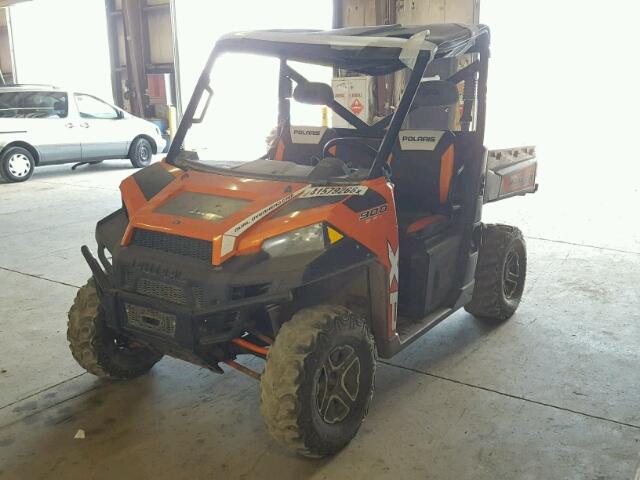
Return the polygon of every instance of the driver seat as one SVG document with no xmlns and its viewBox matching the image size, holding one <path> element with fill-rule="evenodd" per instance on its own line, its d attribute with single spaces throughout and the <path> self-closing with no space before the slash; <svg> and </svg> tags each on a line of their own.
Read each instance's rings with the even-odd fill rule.
<svg viewBox="0 0 640 480">
<path fill-rule="evenodd" d="M 400 131 L 398 143 L 394 146 L 391 163 L 391 180 L 395 187 L 394 192 L 397 211 L 399 233 L 406 235 L 432 236 L 444 230 L 450 225 L 451 215 L 453 211 L 453 195 L 456 179 L 461 169 L 456 163 L 455 146 L 455 135 L 450 131 L 412 130 Z"/>
<path fill-rule="evenodd" d="M 333 129 L 326 127 L 284 125 L 273 146 L 269 156 L 275 160 L 292 162 L 301 165 L 314 166 L 321 158 L 324 145 L 333 138 L 337 137 L 337 132 Z M 332 154 L 335 154 L 335 149 L 333 148 Z"/>
</svg>

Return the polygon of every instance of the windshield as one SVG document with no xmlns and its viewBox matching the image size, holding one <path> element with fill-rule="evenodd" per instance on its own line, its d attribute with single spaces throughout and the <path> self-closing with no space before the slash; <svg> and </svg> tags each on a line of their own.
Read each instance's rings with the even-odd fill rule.
<svg viewBox="0 0 640 480">
<path fill-rule="evenodd" d="M 268 178 L 315 183 L 346 182 L 391 175 L 390 166 L 395 148 L 403 149 L 399 136 L 401 130 L 406 138 L 426 139 L 435 138 L 443 131 L 473 131 L 476 127 L 476 97 L 479 62 L 478 54 L 455 49 L 455 55 L 432 58 L 428 45 L 421 49 L 424 31 L 407 40 L 369 37 L 314 38 L 315 33 L 302 35 L 309 43 L 300 44 L 287 33 L 287 39 L 275 42 L 264 40 L 280 34 L 254 32 L 251 44 L 245 35 L 227 37 L 215 48 L 199 81 L 166 160 L 181 167 L 252 178 Z"/>
<path fill-rule="evenodd" d="M 393 112 L 390 101 L 380 102 L 377 93 L 380 85 L 389 85 L 395 77 L 405 79 L 402 69 L 395 74 L 375 76 L 359 74 L 325 65 L 312 64 L 253 54 L 232 52 L 217 57 L 207 78 L 208 82 L 200 98 L 191 124 L 185 135 L 176 163 L 184 166 L 246 176 L 287 177 L 320 181 L 361 179 L 368 175 L 385 133 L 384 125 L 376 124 Z"/>
</svg>

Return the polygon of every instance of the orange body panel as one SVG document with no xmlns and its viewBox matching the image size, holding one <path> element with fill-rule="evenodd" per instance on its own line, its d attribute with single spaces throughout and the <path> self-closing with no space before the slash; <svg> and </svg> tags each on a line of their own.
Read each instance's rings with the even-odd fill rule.
<svg viewBox="0 0 640 480">
<path fill-rule="evenodd" d="M 134 229 L 138 228 L 211 241 L 213 264 L 218 266 L 233 256 L 257 253 L 265 240 L 299 228 L 321 222 L 330 224 L 346 236 L 353 238 L 374 253 L 389 274 L 389 335 L 394 334 L 395 328 L 398 282 L 398 231 L 392 185 L 382 178 L 362 182 L 358 184 L 374 190 L 386 200 L 387 208 L 383 213 L 361 220 L 359 213 L 340 203 L 329 204 L 294 212 L 281 216 L 272 215 L 282 206 L 293 200 L 304 191 L 308 184 L 280 181 L 242 178 L 195 171 L 184 172 L 167 164 L 162 164 L 177 178 L 148 202 L 131 176 L 122 182 L 121 191 L 129 213 L 130 221 L 122 241 L 123 246 L 130 243 Z M 181 216 L 158 213 L 156 209 L 184 192 L 190 192 L 248 200 L 249 202 L 227 218 L 217 222 Z"/>
<path fill-rule="evenodd" d="M 452 144 L 441 157 L 441 164 L 439 188 L 440 196 L 439 194 L 440 203 L 445 204 L 449 198 L 449 194 L 454 173 L 454 147 Z"/>
</svg>

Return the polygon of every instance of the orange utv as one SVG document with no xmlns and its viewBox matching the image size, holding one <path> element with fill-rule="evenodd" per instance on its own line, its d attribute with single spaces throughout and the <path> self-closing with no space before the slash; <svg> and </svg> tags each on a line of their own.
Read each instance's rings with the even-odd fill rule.
<svg viewBox="0 0 640 480">
<path fill-rule="evenodd" d="M 87 371 L 102 377 L 129 379 L 146 373 L 166 354 L 223 374 L 222 363 L 260 380 L 261 406 L 267 429 L 278 442 L 303 455 L 317 457 L 336 453 L 354 437 L 366 415 L 372 399 L 377 357 L 392 357 L 461 307 L 480 319 L 495 322 L 507 320 L 515 313 L 523 292 L 527 262 L 524 238 L 515 226 L 482 224 L 482 210 L 485 203 L 536 191 L 536 159 L 532 146 L 490 151 L 483 147 L 490 31 L 484 26 L 438 24 L 408 27 L 393 25 L 320 31 L 284 30 L 242 32 L 226 35 L 217 42 L 196 87 L 166 159 L 144 169 L 121 182 L 122 208 L 98 222 L 96 258 L 85 245 L 81 250 L 93 274 L 69 311 L 68 338 L 73 356 Z M 216 85 L 217 65 L 238 55 L 234 76 L 252 74 L 254 84 L 275 85 L 270 143 L 264 148 L 265 131 L 260 133 L 261 154 L 242 159 L 234 158 L 250 144 L 248 137 L 260 117 L 252 115 L 231 140 L 237 147 L 225 154 L 216 144 L 202 147 L 230 122 L 208 104 L 229 101 Z M 302 107 L 326 111 L 320 125 L 299 125 L 291 115 Z M 338 80 L 349 83 L 353 79 L 366 79 L 368 87 L 350 103 L 349 90 L 337 92 Z M 254 361 L 237 361 L 247 354 L 265 361 L 262 373 Z M 322 68 L 324 83 L 307 78 Z M 275 68 L 257 70 L 266 57 Z"/>
</svg>

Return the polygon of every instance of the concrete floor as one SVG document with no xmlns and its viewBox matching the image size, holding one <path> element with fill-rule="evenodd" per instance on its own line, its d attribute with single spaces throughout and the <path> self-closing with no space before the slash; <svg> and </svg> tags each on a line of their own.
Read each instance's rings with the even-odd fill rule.
<svg viewBox="0 0 640 480">
<path fill-rule="evenodd" d="M 487 209 L 488 220 L 522 220 L 528 237 L 529 269 L 525 298 L 514 319 L 493 329 L 460 311 L 390 362 L 381 362 L 373 404 L 364 426 L 352 444 L 334 458 L 314 462 L 289 455 L 270 441 L 259 414 L 259 386 L 255 381 L 234 372 L 221 376 L 166 357 L 146 377 L 127 383 L 106 383 L 84 372 L 72 359 L 65 339 L 66 313 L 78 288 L 90 274 L 79 253 L 81 243 L 92 245 L 95 221 L 121 205 L 117 183 L 132 172 L 126 161 L 87 167 L 71 173 L 68 166 L 39 170 L 27 184 L 0 184 L 0 479 L 214 478 L 347 479 L 371 478 L 472 479 L 632 479 L 640 449 L 640 331 L 640 249 L 637 237 L 621 245 L 578 235 L 565 220 L 549 233 L 549 218 L 535 222 L 534 209 L 540 194 Z M 73 439 L 79 429 L 86 431 L 86 439 Z M 588 246 L 558 242 L 568 240 Z"/>
</svg>

